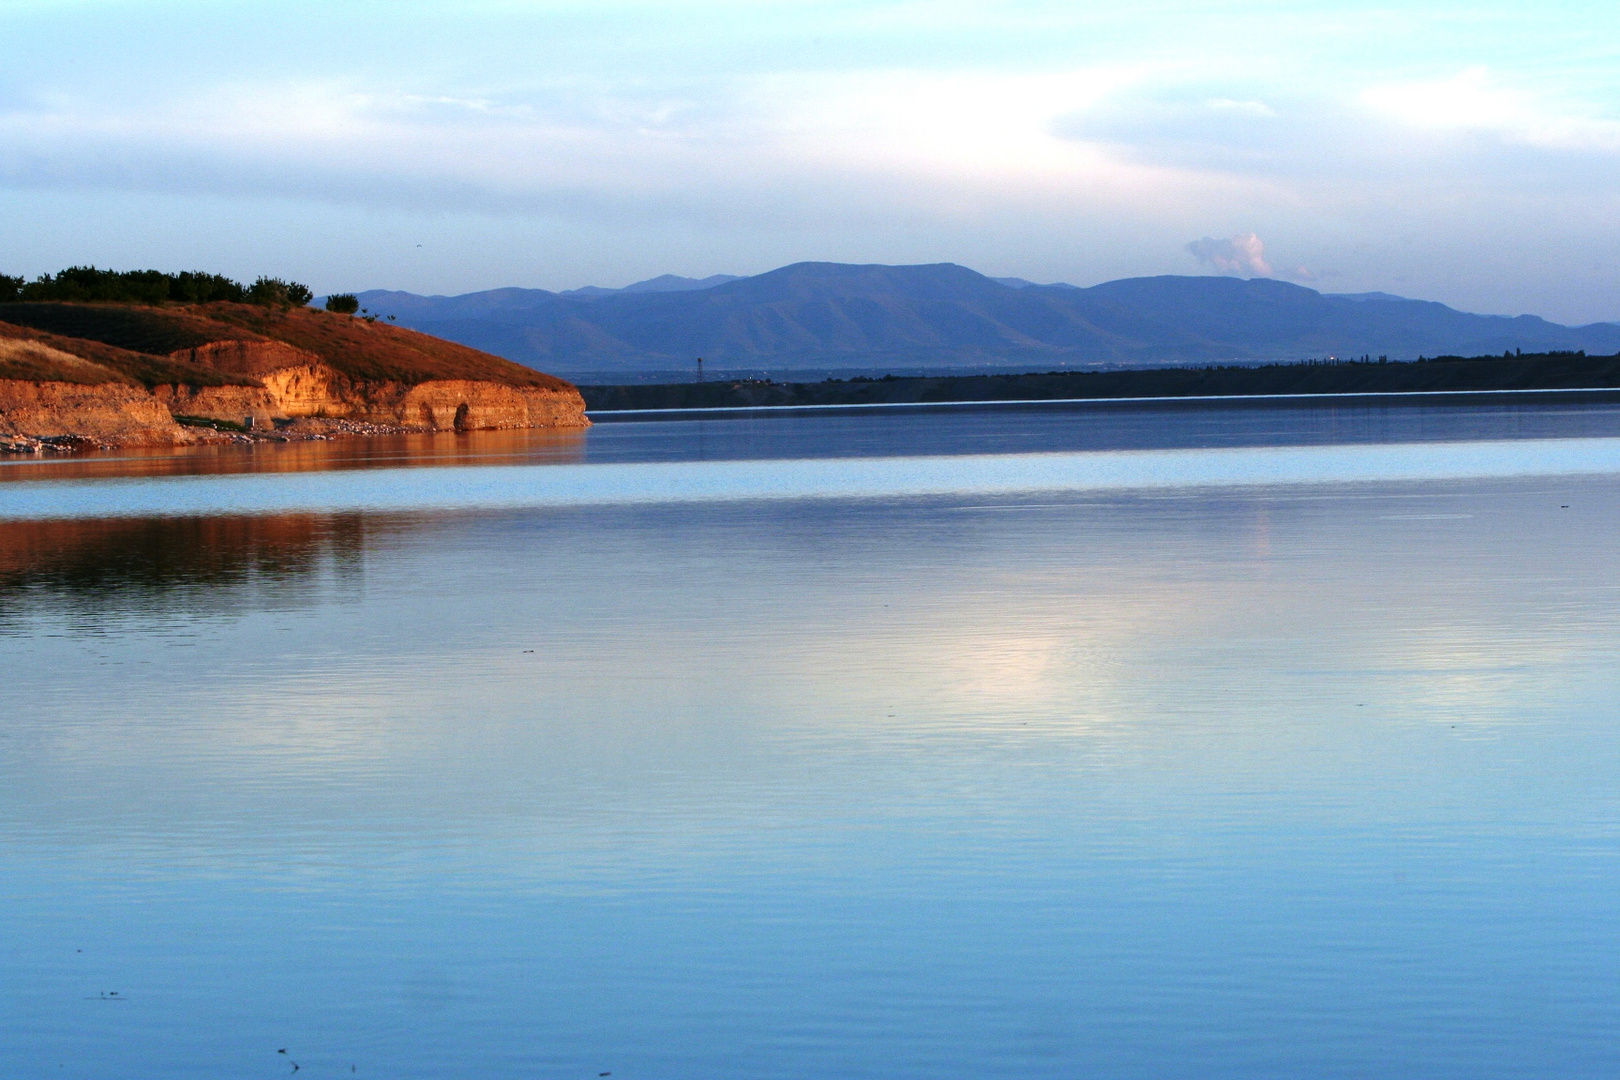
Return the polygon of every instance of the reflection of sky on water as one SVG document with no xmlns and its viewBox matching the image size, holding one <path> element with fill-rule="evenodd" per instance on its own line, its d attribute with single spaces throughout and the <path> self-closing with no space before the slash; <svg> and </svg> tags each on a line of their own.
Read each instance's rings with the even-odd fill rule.
<svg viewBox="0 0 1620 1080">
<path fill-rule="evenodd" d="M 1620 410 L 1610 393 L 1521 394 L 1510 401 L 1487 394 L 1426 405 L 1410 398 L 1255 402 L 1193 400 L 1146 403 L 1003 403 L 994 406 L 754 411 L 671 420 L 601 413 L 588 431 L 519 430 L 386 436 L 313 442 L 105 451 L 64 458 L 0 458 L 0 482 L 48 479 L 312 472 L 413 467 L 542 465 L 1030 453 L 1045 452 L 1448 442 L 1497 439 L 1608 438 L 1620 436 Z"/>
<path fill-rule="evenodd" d="M 10 603 L 9 645 L 38 655 L 12 684 L 50 701 L 61 672 L 121 666 L 117 679 L 75 681 L 85 713 L 60 732 L 116 774 L 139 763 L 136 790 L 171 771 L 218 770 L 199 797 L 227 796 L 247 814 L 291 792 L 260 783 L 266 770 L 340 785 L 311 801 L 345 815 L 355 794 L 408 819 L 484 813 L 491 799 L 606 787 L 615 804 L 642 813 L 666 787 L 737 768 L 772 775 L 810 751 L 929 757 L 930 739 L 967 739 L 1015 755 L 1045 742 L 1095 741 L 1120 754 L 1151 742 L 1158 766 L 1202 770 L 1279 738 L 1287 744 L 1362 707 L 1380 724 L 1461 722 L 1470 739 L 1528 723 L 1572 694 L 1551 672 L 1591 662 L 1607 648 L 1609 579 L 1599 509 L 1558 510 L 1557 497 L 1604 505 L 1602 484 L 1569 481 L 1496 491 L 1307 493 L 1203 499 L 1130 497 L 1000 510 L 932 501 L 901 509 L 847 505 L 552 513 L 483 519 L 220 519 L 203 529 L 184 519 L 125 526 L 184 566 L 188 550 L 209 555 L 197 582 L 150 582 L 160 599 L 136 604 L 129 583 L 87 602 L 84 571 L 41 576 Z M 1275 780 L 1290 786 L 1333 764 L 1306 759 Z M 1401 515 L 1412 505 L 1468 508 L 1470 517 Z M 39 822 L 55 821 L 52 790 L 37 791 Z M 5 526 L 10 541 L 32 528 L 61 534 L 63 523 Z M 794 789 L 748 782 L 767 803 Z M 128 565 L 94 545 L 79 558 Z M 1193 741 L 1164 743 L 1165 725 Z"/>
<path fill-rule="evenodd" d="M 597 465 L 490 466 L 244 475 L 53 481 L 0 486 L 0 520 L 21 520 L 189 515 L 433 511 L 467 512 L 549 507 L 835 499 L 900 500 L 925 496 L 979 497 L 1144 490 L 1206 489 L 1478 478 L 1602 475 L 1620 472 L 1620 438 L 1552 438 L 1403 444 L 1176 449 L 809 459 L 613 463 Z"/>
<path fill-rule="evenodd" d="M 1177 492 L 560 508 L 518 512 L 0 523 L 0 628 L 8 705 L 0 758 L 0 927 L 16 978 L 0 991 L 0 1060 L 74 1059 L 83 1075 L 273 1075 L 274 1049 L 293 1042 L 334 1072 L 356 1057 L 377 1076 L 613 1072 L 615 1076 L 1252 1075 L 1598 1075 L 1620 1026 L 1615 865 L 1620 570 L 1612 557 L 1620 490 L 1609 477 Z M 80 996 L 109 987 L 143 1001 L 123 1014 L 84 1014 Z"/>
</svg>

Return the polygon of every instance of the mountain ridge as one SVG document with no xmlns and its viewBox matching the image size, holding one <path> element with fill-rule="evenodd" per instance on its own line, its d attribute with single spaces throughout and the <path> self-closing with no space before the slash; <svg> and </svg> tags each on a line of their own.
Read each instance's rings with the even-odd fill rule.
<svg viewBox="0 0 1620 1080">
<path fill-rule="evenodd" d="M 757 275 L 704 284 L 712 279 L 683 279 L 680 290 L 634 287 L 585 296 L 512 288 L 438 298 L 378 289 L 358 295 L 371 311 L 395 316 L 401 324 L 553 372 L 604 375 L 691 368 L 700 355 L 710 370 L 888 370 L 897 368 L 1084 367 L 1242 363 L 1356 355 L 1411 359 L 1423 354 L 1563 350 L 1620 351 L 1620 324 L 1559 325 L 1535 316 L 1479 315 L 1383 293 L 1335 295 L 1267 278 L 1158 276 L 1114 280 L 1089 287 L 996 280 L 954 263 L 904 265 L 800 262 Z"/>
</svg>

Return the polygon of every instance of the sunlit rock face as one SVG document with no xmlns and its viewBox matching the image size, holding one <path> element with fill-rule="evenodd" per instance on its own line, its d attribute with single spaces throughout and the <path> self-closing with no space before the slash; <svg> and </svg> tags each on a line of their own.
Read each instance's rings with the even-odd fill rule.
<svg viewBox="0 0 1620 1080">
<path fill-rule="evenodd" d="M 142 387 L 116 381 L 91 385 L 61 382 L 41 382 L 0 379 L 0 434 L 34 437 L 80 436 L 115 445 L 174 445 L 192 441 L 189 433 L 175 422 L 168 409 Z"/>
<path fill-rule="evenodd" d="M 584 402 L 577 390 L 566 392 L 532 388 L 507 387 L 485 382 L 453 380 L 437 380 L 423 383 L 409 389 L 400 400 L 397 422 L 404 424 L 419 423 L 423 426 L 439 429 L 473 430 L 529 427 L 576 427 L 585 425 Z"/>
<path fill-rule="evenodd" d="M 479 381 L 438 380 L 417 384 L 355 382 L 322 367 L 310 366 L 269 373 L 260 387 L 160 385 L 150 391 L 125 383 L 81 384 L 0 379 L 0 434 L 36 437 L 79 436 L 117 445 L 174 445 L 193 441 L 196 435 L 174 422 L 174 416 L 218 419 L 265 429 L 280 421 L 324 417 L 427 430 L 471 430 L 585 427 L 584 402 L 578 391 L 503 386 Z"/>
<path fill-rule="evenodd" d="M 200 417 L 238 422 L 252 421 L 254 427 L 267 426 L 275 419 L 286 415 L 276 397 L 265 387 L 235 386 L 204 387 L 166 384 L 153 387 L 152 394 L 173 416 Z"/>
<path fill-rule="evenodd" d="M 206 419 L 261 430 L 306 420 L 301 429 L 376 434 L 378 427 L 419 431 L 586 427 L 585 402 L 573 384 L 497 357 L 405 329 L 309 310 L 270 311 L 232 304 L 153 307 L 134 305 L 44 303 L 7 305 L 6 316 L 17 324 L 0 322 L 0 382 L 16 382 L 0 405 L 0 435 L 41 438 L 77 437 L 109 445 L 163 445 L 231 436 L 180 429 L 174 420 Z"/>
<path fill-rule="evenodd" d="M 228 374 L 253 376 L 264 388 L 165 388 L 174 414 L 237 420 L 247 416 L 269 420 L 326 417 L 436 430 L 478 430 L 535 427 L 585 427 L 584 402 L 578 390 L 507 386 L 483 380 L 429 380 L 412 385 L 398 380 L 355 380 L 325 364 L 316 356 L 280 342 L 241 342 L 229 341 L 176 352 L 172 358 L 202 364 Z"/>
<path fill-rule="evenodd" d="M 565 390 L 513 387 L 470 379 L 434 379 L 411 386 L 402 382 L 353 380 L 316 359 L 287 347 L 256 348 L 257 342 L 224 342 L 207 350 L 186 350 L 186 360 L 210 351 L 226 361 L 219 369 L 235 374 L 253 374 L 263 387 L 159 387 L 159 398 L 178 416 L 201 416 L 238 421 L 249 416 L 260 422 L 321 416 L 443 431 L 483 431 L 505 427 L 586 427 L 585 400 L 572 386 Z M 284 368 L 262 369 L 265 359 L 291 362 Z"/>
</svg>

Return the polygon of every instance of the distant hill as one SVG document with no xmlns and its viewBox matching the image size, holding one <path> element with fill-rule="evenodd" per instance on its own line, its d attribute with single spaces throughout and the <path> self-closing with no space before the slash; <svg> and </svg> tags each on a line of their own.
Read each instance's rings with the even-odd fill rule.
<svg viewBox="0 0 1620 1080">
<path fill-rule="evenodd" d="M 657 279 L 620 290 L 590 290 L 590 296 L 511 288 L 449 297 L 382 291 L 360 293 L 360 303 L 407 326 L 562 375 L 603 379 L 655 370 L 690 370 L 701 355 L 708 370 L 884 370 L 1238 363 L 1366 354 L 1398 360 L 1432 355 L 1562 350 L 1620 352 L 1620 324 L 1565 327 L 1533 316 L 1487 316 L 1459 312 L 1444 305 L 1377 293 L 1336 296 L 1276 280 L 1170 276 L 1119 280 L 1087 288 L 993 279 L 953 264 L 905 266 L 799 263 L 753 277 L 729 280 Z"/>
<path fill-rule="evenodd" d="M 678 292 L 699 290 L 739 279 L 736 275 L 717 274 L 701 279 L 695 279 L 669 274 L 665 274 L 654 278 L 636 282 L 618 289 L 590 286 L 561 292 L 554 295 L 582 299 L 592 299 L 619 293 Z"/>
<path fill-rule="evenodd" d="M 1365 302 L 1394 301 L 1407 302 L 1409 298 L 1379 291 L 1348 294 L 1323 294 L 1330 299 Z"/>
<path fill-rule="evenodd" d="M 634 283 L 616 291 L 628 293 L 655 292 L 681 292 L 705 289 L 741 279 L 736 275 L 717 274 L 700 279 L 695 279 L 665 274 L 657 277 Z"/>
<path fill-rule="evenodd" d="M 997 277 L 989 279 L 1000 284 L 1015 288 L 1038 287 L 1039 283 L 1016 277 Z M 1078 289 L 1078 287 L 1065 283 L 1053 283 L 1050 287 L 1073 289 Z"/>
</svg>

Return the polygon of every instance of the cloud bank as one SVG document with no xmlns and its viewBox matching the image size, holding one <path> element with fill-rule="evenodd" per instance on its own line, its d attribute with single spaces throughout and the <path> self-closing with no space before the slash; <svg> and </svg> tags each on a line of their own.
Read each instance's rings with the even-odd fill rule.
<svg viewBox="0 0 1620 1080">
<path fill-rule="evenodd" d="M 959 261 L 990 273 L 1075 282 L 1186 270 L 1189 251 L 1210 272 L 1274 276 L 1261 236 L 1351 292 L 1385 289 L 1485 311 L 1532 311 L 1568 322 L 1620 317 L 1609 283 L 1620 270 L 1620 65 L 1574 62 L 1589 41 L 1620 39 L 1620 7 L 1576 4 L 1549 11 L 1422 0 L 1398 9 L 1352 0 L 1310 0 L 1280 8 L 1222 0 L 1169 18 L 1155 6 L 1104 11 L 1025 0 L 923 7 L 905 2 L 528 4 L 255 6 L 177 0 L 169 4 L 0 4 L 0 271 L 35 273 L 75 262 L 212 267 L 239 276 L 274 268 L 326 289 L 390 286 L 442 292 L 505 285 L 617 284 L 662 273 L 756 272 L 803 258 L 888 262 Z"/>
</svg>

